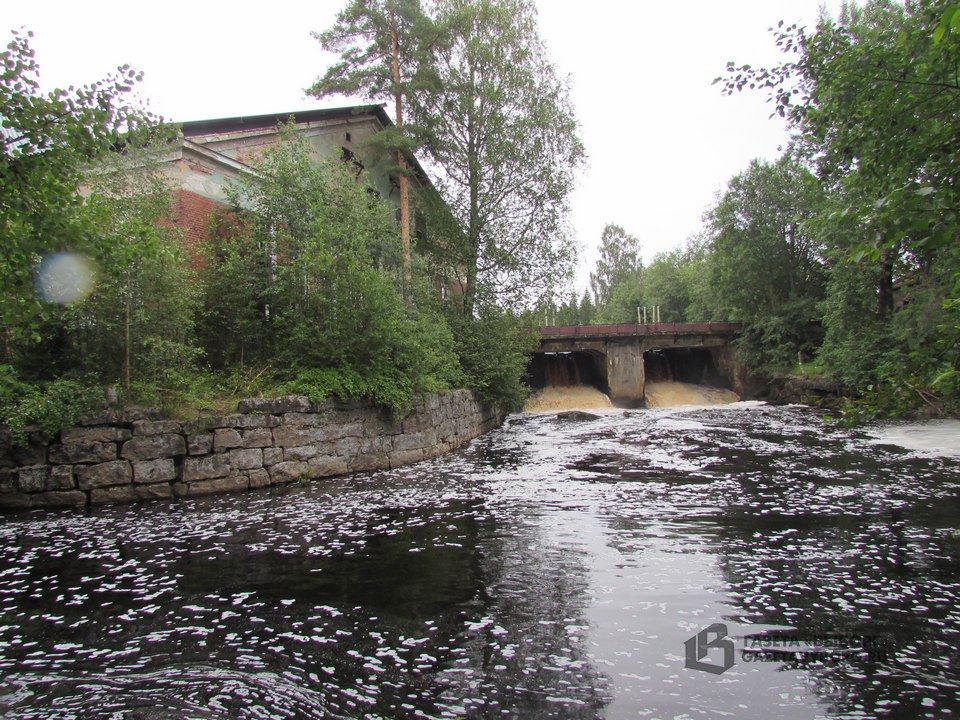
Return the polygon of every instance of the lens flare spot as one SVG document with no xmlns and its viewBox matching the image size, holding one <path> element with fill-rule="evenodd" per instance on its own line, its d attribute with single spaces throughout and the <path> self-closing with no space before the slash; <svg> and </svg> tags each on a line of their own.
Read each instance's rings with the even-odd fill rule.
<svg viewBox="0 0 960 720">
<path fill-rule="evenodd" d="M 96 278 L 96 268 L 90 259 L 78 253 L 62 252 L 45 256 L 35 274 L 35 287 L 43 301 L 65 305 L 83 300 L 93 291 Z"/>
</svg>

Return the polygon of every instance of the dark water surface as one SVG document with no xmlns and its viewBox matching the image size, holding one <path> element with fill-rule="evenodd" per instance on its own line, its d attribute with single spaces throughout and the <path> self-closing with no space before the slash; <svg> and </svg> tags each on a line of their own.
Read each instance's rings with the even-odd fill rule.
<svg viewBox="0 0 960 720">
<path fill-rule="evenodd" d="M 960 460 L 918 456 L 824 424 L 806 407 L 741 406 L 603 413 L 599 420 L 571 423 L 551 416 L 519 415 L 459 453 L 412 467 L 242 495 L 76 512 L 41 512 L 0 517 L 0 715 L 6 718 L 940 718 L 960 715 Z M 709 626 L 699 663 L 695 636 Z"/>
</svg>

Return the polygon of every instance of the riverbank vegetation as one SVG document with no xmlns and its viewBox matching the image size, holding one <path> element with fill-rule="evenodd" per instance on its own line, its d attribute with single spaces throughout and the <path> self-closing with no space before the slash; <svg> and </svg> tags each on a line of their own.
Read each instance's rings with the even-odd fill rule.
<svg viewBox="0 0 960 720">
<path fill-rule="evenodd" d="M 774 41 L 784 54 L 784 62 L 772 68 L 731 65 L 718 83 L 724 92 L 757 91 L 769 93 L 774 112 L 788 121 L 793 139 L 784 156 L 773 162 L 757 160 L 735 177 L 705 215 L 703 230 L 682 249 L 655 256 L 649 264 L 620 267 L 621 278 L 612 289 L 594 281 L 592 298 L 575 299 L 546 313 L 581 322 L 637 322 L 637 308 L 659 306 L 662 321 L 740 320 L 748 324 L 740 343 L 741 357 L 757 370 L 775 376 L 798 371 L 798 363 L 814 361 L 817 372 L 835 379 L 847 394 L 859 398 L 847 411 L 862 418 L 916 413 L 957 414 L 960 410 L 960 196 L 956 180 L 960 150 L 956 109 L 960 94 L 960 14 L 954 4 L 874 1 L 845 5 L 839 17 L 823 16 L 815 29 L 781 25 L 772 32 Z"/>
<path fill-rule="evenodd" d="M 396 127 L 380 132 L 368 149 L 389 158 L 390 173 L 407 186 L 413 150 L 429 158 L 437 190 L 417 199 L 432 232 L 410 238 L 409 186 L 401 199 L 400 222 L 360 175 L 340 163 L 318 160 L 294 131 L 281 129 L 280 140 L 259 158 L 255 174 L 233 187 L 232 208 L 212 217 L 208 243 L 191 259 L 168 216 L 171 199 L 155 160 L 176 130 L 124 102 L 138 78 L 132 70 L 80 90 L 41 92 L 28 35 L 16 34 L 3 54 L 0 82 L 2 241 L 0 420 L 20 435 L 31 422 L 52 429 L 104 400 L 160 405 L 172 412 L 227 410 L 226 401 L 244 395 L 300 393 L 317 400 L 332 396 L 373 400 L 402 417 L 418 393 L 468 386 L 487 402 L 515 408 L 525 396 L 522 376 L 537 335 L 518 313 L 570 274 L 575 252 L 563 225 L 573 174 L 583 155 L 566 89 L 544 57 L 531 4 L 523 0 L 430 3 L 429 12 L 410 0 L 349 3 L 334 28 L 316 36 L 343 59 L 310 90 L 320 96 L 338 92 L 398 98 Z M 455 107 L 474 107 L 465 146 Z M 406 54 L 396 75 L 390 54 L 402 48 Z"/>
</svg>

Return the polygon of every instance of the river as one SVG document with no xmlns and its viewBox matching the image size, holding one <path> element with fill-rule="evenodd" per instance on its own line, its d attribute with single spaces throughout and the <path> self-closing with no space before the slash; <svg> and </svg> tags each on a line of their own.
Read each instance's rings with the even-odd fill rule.
<svg viewBox="0 0 960 720">
<path fill-rule="evenodd" d="M 0 517 L 0 716 L 13 719 L 304 718 L 940 718 L 960 715 L 960 457 L 945 457 L 934 447 L 905 449 L 925 431 L 901 426 L 870 433 L 826 425 L 812 408 L 738 403 L 725 406 L 593 411 L 597 419 L 559 419 L 555 413 L 512 415 L 502 427 L 453 454 L 414 466 L 231 496 L 73 511 L 37 512 Z M 956 425 L 931 429 L 956 440 Z"/>
</svg>

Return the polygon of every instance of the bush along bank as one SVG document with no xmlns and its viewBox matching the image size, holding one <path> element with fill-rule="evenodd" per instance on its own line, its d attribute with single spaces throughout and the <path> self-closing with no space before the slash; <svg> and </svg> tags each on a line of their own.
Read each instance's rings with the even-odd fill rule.
<svg viewBox="0 0 960 720">
<path fill-rule="evenodd" d="M 136 409 L 96 413 L 83 418 L 78 425 L 51 434 L 32 432 L 27 445 L 17 444 L 7 435 L 0 450 L 0 509 L 10 510 L 55 507 L 77 507 L 155 499 L 183 498 L 242 491 L 319 478 L 401 466 L 443 454 L 496 427 L 503 421 L 504 412 L 478 401 L 468 389 L 423 396 L 403 420 L 395 420 L 376 405 L 329 401 L 316 405 L 303 395 L 242 400 L 236 414 L 187 422 L 160 419 L 159 410 Z"/>
</svg>

